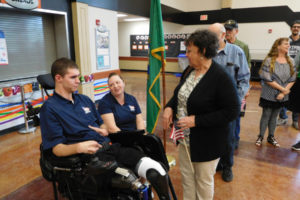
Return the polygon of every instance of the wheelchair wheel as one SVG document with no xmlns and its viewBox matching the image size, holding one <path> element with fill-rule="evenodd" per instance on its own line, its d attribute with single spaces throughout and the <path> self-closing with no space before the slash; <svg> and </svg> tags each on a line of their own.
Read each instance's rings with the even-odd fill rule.
<svg viewBox="0 0 300 200">
<path fill-rule="evenodd" d="M 133 194 L 119 193 L 115 193 L 117 194 L 112 194 L 112 200 L 142 200 L 139 196 L 139 194 Z"/>
<path fill-rule="evenodd" d="M 58 184 L 58 191 L 60 192 L 61 196 L 68 199 L 69 200 L 85 200 L 85 198 L 83 198 L 82 193 L 78 190 L 77 190 L 73 188 L 77 188 L 74 184 L 68 181 L 67 182 L 63 181 L 60 181 Z"/>
<path fill-rule="evenodd" d="M 111 200 L 145 200 L 142 193 L 135 191 L 129 190 L 124 189 L 126 190 L 112 190 L 111 193 Z M 148 196 L 147 200 L 152 200 L 152 193 L 151 186 L 150 186 L 147 191 L 146 194 Z"/>
</svg>

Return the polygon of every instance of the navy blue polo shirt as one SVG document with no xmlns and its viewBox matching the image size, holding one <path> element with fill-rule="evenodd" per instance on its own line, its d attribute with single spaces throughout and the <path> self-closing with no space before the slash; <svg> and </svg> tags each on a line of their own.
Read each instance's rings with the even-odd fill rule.
<svg viewBox="0 0 300 200">
<path fill-rule="evenodd" d="M 87 96 L 79 94 L 73 94 L 73 98 L 74 102 L 66 99 L 55 92 L 54 91 L 54 95 L 47 100 L 43 105 L 40 112 L 40 124 L 42 135 L 42 141 L 44 150 L 49 149 L 61 143 L 66 144 L 71 144 L 89 140 L 94 140 L 101 143 L 105 141 L 109 141 L 109 138 L 102 136 L 88 127 L 88 125 L 99 127 L 103 122 L 93 102 Z"/>
<path fill-rule="evenodd" d="M 126 93 L 124 95 L 125 101 L 124 105 L 120 105 L 111 93 L 107 93 L 99 102 L 98 109 L 100 115 L 109 113 L 113 113 L 116 124 L 121 130 L 135 130 L 137 129 L 136 124 L 136 115 L 141 113 L 141 111 L 137 101 L 135 97 Z"/>
</svg>

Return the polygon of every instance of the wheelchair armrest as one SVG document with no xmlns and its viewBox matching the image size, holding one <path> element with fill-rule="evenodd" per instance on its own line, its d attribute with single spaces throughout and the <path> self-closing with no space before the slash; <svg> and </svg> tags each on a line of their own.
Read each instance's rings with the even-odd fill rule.
<svg viewBox="0 0 300 200">
<path fill-rule="evenodd" d="M 49 159 L 49 160 L 54 166 L 58 167 L 71 168 L 75 168 L 80 167 L 82 166 L 82 162 L 80 158 L 81 157 L 77 155 L 62 157 L 58 157 L 54 155 L 52 155 Z"/>
<path fill-rule="evenodd" d="M 41 153 L 41 157 L 44 159 L 48 160 L 52 165 L 59 167 L 67 167 L 71 168 L 80 167 L 82 163 L 82 160 L 83 154 L 79 154 L 68 156 L 60 157 L 56 156 L 52 153 L 52 149 L 47 150 L 43 150 L 42 145 L 41 143 L 40 149 Z"/>
<path fill-rule="evenodd" d="M 56 179 L 56 173 L 58 170 L 63 171 L 67 171 L 71 172 L 74 171 L 78 172 L 82 171 L 83 163 L 82 155 L 79 155 L 81 154 L 64 157 L 59 157 L 55 156 L 52 152 L 52 150 L 43 150 L 42 145 L 41 143 L 40 148 L 40 165 L 43 176 L 46 180 L 51 181 L 55 181 Z"/>
</svg>

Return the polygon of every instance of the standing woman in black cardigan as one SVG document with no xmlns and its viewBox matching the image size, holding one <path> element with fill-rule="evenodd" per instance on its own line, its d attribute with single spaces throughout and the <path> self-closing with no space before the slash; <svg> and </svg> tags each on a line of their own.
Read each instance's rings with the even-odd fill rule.
<svg viewBox="0 0 300 200">
<path fill-rule="evenodd" d="M 230 123 L 239 115 L 240 105 L 237 94 L 236 86 L 233 80 L 223 67 L 211 60 L 216 54 L 218 47 L 218 39 L 215 34 L 207 30 L 201 30 L 193 33 L 186 41 L 187 50 L 186 54 L 189 60 L 191 70 L 185 70 L 183 77 L 174 92 L 173 96 L 167 104 L 163 114 L 164 126 L 165 130 L 176 120 L 176 126 L 184 132 L 185 138 L 179 141 L 179 161 L 182 180 L 184 200 L 192 200 L 213 199 L 214 189 L 214 176 L 219 159 L 225 150 L 229 135 Z"/>
</svg>

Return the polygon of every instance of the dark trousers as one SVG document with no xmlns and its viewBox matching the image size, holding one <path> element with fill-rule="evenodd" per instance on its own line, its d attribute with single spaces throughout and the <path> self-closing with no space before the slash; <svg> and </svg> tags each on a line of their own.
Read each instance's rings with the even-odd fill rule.
<svg viewBox="0 0 300 200">
<path fill-rule="evenodd" d="M 234 158 L 235 140 L 235 133 L 236 123 L 237 119 L 231 122 L 230 123 L 230 132 L 227 143 L 226 147 L 226 151 L 225 151 L 223 156 L 221 156 L 219 163 L 219 164 L 223 169 L 225 168 L 229 168 L 233 166 L 234 161 L 233 156 Z"/>
<path fill-rule="evenodd" d="M 117 143 L 110 145 L 108 149 L 104 151 L 100 151 L 96 152 L 96 156 L 102 161 L 113 161 L 113 160 L 117 161 L 118 165 L 119 166 L 128 168 L 134 171 L 136 166 L 142 157 L 146 157 L 145 156 L 142 152 L 130 147 L 124 147 Z"/>
<path fill-rule="evenodd" d="M 241 117 L 239 116 L 236 121 L 235 134 L 235 142 L 239 142 L 240 138 L 240 123 Z"/>
</svg>

